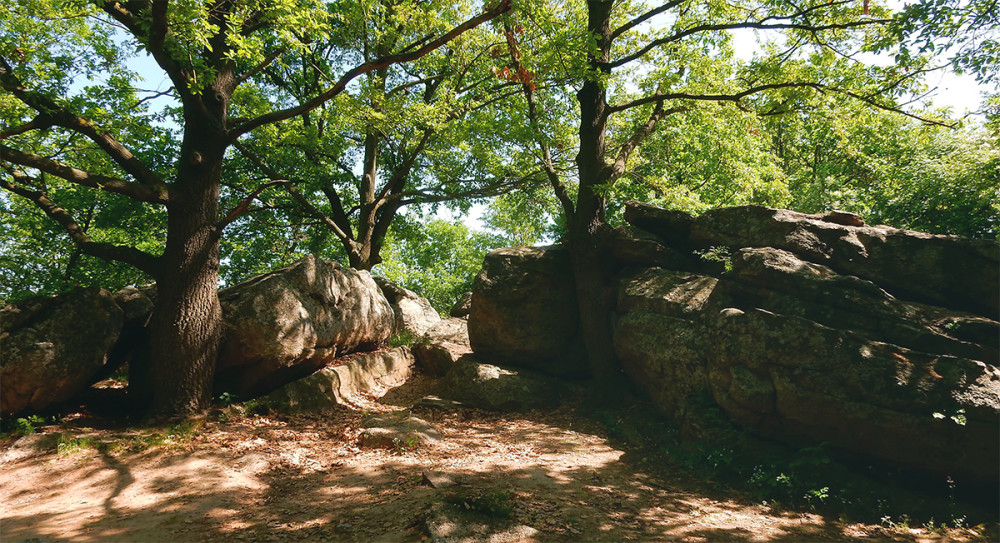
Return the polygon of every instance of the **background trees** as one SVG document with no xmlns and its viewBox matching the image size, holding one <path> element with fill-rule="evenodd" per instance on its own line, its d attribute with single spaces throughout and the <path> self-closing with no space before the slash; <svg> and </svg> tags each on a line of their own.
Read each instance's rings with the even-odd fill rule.
<svg viewBox="0 0 1000 543">
<path fill-rule="evenodd" d="M 871 222 L 983 237 L 998 236 L 996 128 L 959 131 L 918 123 L 913 117 L 954 124 L 938 112 L 907 110 L 910 118 L 895 115 L 935 66 L 922 54 L 950 46 L 945 57 L 986 82 L 996 82 L 996 9 L 991 3 L 930 0 L 911 5 L 896 17 L 877 1 L 792 2 L 519 2 L 514 12 L 489 26 L 479 26 L 508 9 L 506 2 L 488 4 L 358 0 L 331 4 L 282 1 L 62 2 L 35 0 L 0 7 L 0 188 L 0 267 L 4 269 L 0 298 L 99 282 L 111 287 L 155 278 L 159 286 L 153 363 L 167 387 L 155 402 L 162 412 L 185 412 L 205 403 L 220 318 L 215 288 L 313 253 L 379 271 L 429 296 L 441 310 L 468 285 L 479 257 L 489 246 L 566 239 L 573 249 L 582 312 L 595 368 L 613 383 L 614 363 L 602 316 L 613 302 L 601 256 L 624 199 L 638 199 L 696 212 L 715 206 L 754 203 L 817 211 L 837 207 L 862 213 Z M 429 214 L 435 204 L 465 210 L 486 196 L 496 196 L 483 221 L 496 235 L 479 234 Z M 135 50 L 149 56 L 172 86 L 162 91 L 148 90 L 129 64 Z M 895 55 L 895 64 L 868 63 L 878 51 Z"/>
<path fill-rule="evenodd" d="M 152 377 L 158 384 L 153 393 L 152 410 L 167 417 L 194 412 L 207 405 L 220 334 L 221 311 L 218 299 L 219 240 L 224 228 L 248 209 L 250 202 L 268 186 L 244 187 L 246 195 L 232 210 L 220 210 L 221 180 L 228 160 L 227 149 L 244 135 L 311 112 L 339 94 L 359 76 L 423 56 L 509 8 L 505 0 L 444 32 L 436 32 L 413 42 L 395 43 L 354 64 L 347 59 L 330 79 L 301 98 L 250 109 L 232 100 L 238 88 L 256 81 L 265 69 L 285 55 L 302 55 L 313 41 L 329 39 L 356 23 L 350 10 L 329 12 L 320 2 L 267 1 L 67 3 L 40 0 L 3 8 L 0 35 L 0 81 L 4 94 L 4 126 L 0 156 L 6 170 L 2 187 L 9 192 L 31 202 L 63 227 L 80 251 L 134 266 L 157 280 L 157 300 L 150 327 Z M 128 245 L 91 239 L 77 213 L 52 200 L 48 178 L 117 195 L 165 211 L 165 244 L 161 255 Z M 141 124 L 154 134 L 152 119 L 122 115 L 137 106 L 135 76 L 122 66 L 122 43 L 133 45 L 148 53 L 173 84 L 171 92 L 179 104 L 175 116 L 179 128 L 165 158 L 144 143 Z M 108 79 L 77 92 L 71 85 L 75 70 L 87 75 L 102 73 Z"/>
</svg>

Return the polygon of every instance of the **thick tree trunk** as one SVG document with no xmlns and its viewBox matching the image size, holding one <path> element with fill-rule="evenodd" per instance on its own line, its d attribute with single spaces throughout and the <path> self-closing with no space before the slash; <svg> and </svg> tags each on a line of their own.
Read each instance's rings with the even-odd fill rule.
<svg viewBox="0 0 1000 543">
<path fill-rule="evenodd" d="M 176 182 L 171 187 L 171 202 L 168 206 L 167 242 L 162 258 L 162 272 L 157 282 L 157 298 L 150 329 L 150 370 L 153 383 L 150 411 L 152 417 L 174 418 L 194 415 L 209 406 L 222 328 L 222 316 L 218 293 L 219 255 L 218 205 L 220 180 L 227 141 L 223 121 L 227 96 L 221 92 L 207 93 L 208 116 L 187 120 Z"/>
<path fill-rule="evenodd" d="M 580 150 L 576 160 L 580 179 L 576 210 L 569 229 L 569 245 L 580 314 L 580 322 L 590 366 L 596 382 L 601 400 L 611 403 L 621 400 L 625 389 L 625 381 L 614 353 L 611 320 L 616 298 L 606 257 L 609 228 L 605 221 L 606 200 L 595 188 L 612 181 L 613 169 L 605 160 L 606 146 L 606 91 L 598 80 L 590 79 L 585 82 L 577 94 L 581 115 L 579 131 Z M 594 68 L 605 73 L 609 72 L 608 62 L 610 54 L 610 16 L 612 2 L 592 2 L 588 3 L 589 15 L 588 28 L 597 39 L 598 54 L 590 60 Z"/>
</svg>

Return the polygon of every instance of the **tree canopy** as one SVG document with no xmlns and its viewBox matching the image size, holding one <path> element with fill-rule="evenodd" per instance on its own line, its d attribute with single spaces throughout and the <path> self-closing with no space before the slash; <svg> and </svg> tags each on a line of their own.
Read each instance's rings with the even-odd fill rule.
<svg viewBox="0 0 1000 543">
<path fill-rule="evenodd" d="M 987 103 L 985 125 L 912 105 L 926 88 L 926 77 L 950 66 L 988 85 L 997 83 L 997 9 L 989 0 L 922 0 L 895 12 L 879 1 L 572 1 L 536 0 L 446 3 L 393 0 L 306 1 L 274 0 L 69 1 L 28 0 L 0 7 L 0 237 L 1 298 L 64 290 L 76 284 L 122 285 L 156 280 L 158 292 L 151 366 L 162 387 L 153 399 L 153 411 L 169 415 L 197 411 L 207 402 L 221 320 L 216 288 L 313 253 L 384 274 L 429 296 L 441 311 L 469 284 L 483 252 L 494 246 L 564 239 L 571 248 L 588 351 L 601 383 L 615 382 L 606 322 L 612 271 L 601 264 L 624 200 L 636 199 L 697 213 L 718 206 L 754 203 L 813 211 L 846 208 L 875 223 L 996 239 L 999 218 L 996 92 Z M 485 234 L 431 215 L 439 205 L 462 211 L 486 203 Z M 166 89 L 150 89 L 136 69 L 146 61 L 169 81 Z"/>
</svg>

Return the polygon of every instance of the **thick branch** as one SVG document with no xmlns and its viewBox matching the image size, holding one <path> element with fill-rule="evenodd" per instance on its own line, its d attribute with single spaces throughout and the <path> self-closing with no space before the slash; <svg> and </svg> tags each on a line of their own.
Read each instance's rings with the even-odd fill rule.
<svg viewBox="0 0 1000 543">
<path fill-rule="evenodd" d="M 281 185 L 290 183 L 290 180 L 278 179 L 264 184 L 260 186 L 235 206 L 217 225 L 217 229 L 220 231 L 237 219 L 239 217 L 248 211 L 250 205 L 263 191 L 273 186 Z"/>
<path fill-rule="evenodd" d="M 634 134 L 621 146 L 615 161 L 612 167 L 612 180 L 617 178 L 624 172 L 627 161 L 633 150 L 654 131 L 657 124 L 663 117 L 689 109 L 681 106 L 668 109 L 663 109 L 663 101 L 659 101 L 645 124 L 638 128 Z"/>
<path fill-rule="evenodd" d="M 76 246 L 81 252 L 104 259 L 122 262 L 133 266 L 154 278 L 158 277 L 160 270 L 160 258 L 132 247 L 122 246 L 104 242 L 96 242 L 92 240 L 74 219 L 69 212 L 53 203 L 43 192 L 29 189 L 12 183 L 6 178 L 0 178 L 0 187 L 10 192 L 26 198 L 62 226 Z M 14 173 L 14 179 L 25 178 L 22 174 Z"/>
<path fill-rule="evenodd" d="M 660 46 L 678 41 L 688 36 L 701 32 L 744 29 L 769 30 L 801 30 L 809 32 L 818 32 L 828 30 L 844 30 L 864 26 L 889 23 L 892 19 L 872 19 L 870 20 L 856 21 L 845 23 L 822 25 L 813 25 L 797 23 L 776 23 L 748 22 L 721 24 L 708 24 L 695 26 L 678 32 L 672 35 L 652 41 L 644 47 L 633 53 L 610 63 L 610 67 L 619 67 L 640 58 L 650 51 Z"/>
<path fill-rule="evenodd" d="M 73 183 L 114 193 L 122 194 L 139 201 L 162 204 L 167 204 L 169 200 L 167 187 L 163 184 L 149 185 L 136 183 L 102 175 L 86 172 L 36 154 L 23 152 L 0 144 L 0 159 L 26 167 L 34 168 L 56 176 Z"/>
<path fill-rule="evenodd" d="M 639 25 L 655 16 L 681 4 L 687 0 L 673 0 L 650 10 L 626 23 L 611 33 L 610 40 L 612 41 L 624 33 Z"/>
<path fill-rule="evenodd" d="M 11 93 L 24 103 L 39 113 L 33 123 L 60 126 L 84 135 L 93 141 L 127 173 L 141 183 L 149 185 L 162 184 L 162 179 L 140 161 L 123 145 L 105 131 L 101 129 L 88 120 L 70 112 L 50 97 L 38 92 L 28 90 L 13 73 L 13 70 L 5 58 L 0 57 L 0 87 Z"/>
<path fill-rule="evenodd" d="M 510 9 L 510 0 L 501 0 L 496 6 L 464 22 L 442 36 L 416 49 L 376 59 L 362 64 L 350 70 L 341 77 L 335 85 L 314 98 L 294 107 L 268 113 L 234 127 L 230 132 L 230 136 L 234 139 L 256 128 L 301 115 L 317 108 L 344 90 L 351 81 L 361 75 L 395 64 L 415 60 L 439 48 L 464 32 L 494 18 Z"/>
</svg>

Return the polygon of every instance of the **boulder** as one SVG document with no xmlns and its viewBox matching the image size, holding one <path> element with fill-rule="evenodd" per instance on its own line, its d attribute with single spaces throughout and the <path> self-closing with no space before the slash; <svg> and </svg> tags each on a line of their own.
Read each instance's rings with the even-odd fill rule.
<svg viewBox="0 0 1000 543">
<path fill-rule="evenodd" d="M 466 320 L 459 318 L 450 318 L 443 320 L 424 334 L 413 346 L 413 352 L 418 364 L 423 368 L 424 372 L 432 376 L 439 377 L 445 375 L 460 358 L 471 353 L 467 324 Z"/>
<path fill-rule="evenodd" d="M 363 394 L 381 396 L 390 389 L 402 384 L 411 376 L 415 358 L 407 347 L 398 348 L 348 355 L 306 377 L 287 384 L 267 395 L 264 400 L 269 404 L 286 411 L 331 409 L 341 405 L 350 405 L 351 398 Z"/>
<path fill-rule="evenodd" d="M 625 203 L 624 216 L 625 221 L 634 226 L 651 233 L 665 241 L 669 246 L 682 249 L 686 249 L 689 243 L 691 228 L 694 220 L 693 216 L 683 211 L 663 209 L 649 204 L 635 201 L 629 201 Z"/>
<path fill-rule="evenodd" d="M 757 206 L 743 206 L 708 211 L 694 220 L 691 229 L 691 242 L 701 246 L 726 246 L 735 248 L 768 247 L 786 250 L 815 263 L 826 265 L 839 273 L 871 281 L 898 298 L 965 310 L 996 321 L 1000 312 L 1000 252 L 995 241 L 967 239 L 955 236 L 937 235 L 885 227 L 852 226 L 838 214 L 819 216 Z"/>
<path fill-rule="evenodd" d="M 997 322 L 958 311 L 898 300 L 870 281 L 840 274 L 826 266 L 802 260 L 790 252 L 772 248 L 742 249 L 733 256 L 732 272 L 720 278 L 673 270 L 645 269 L 622 280 L 614 336 L 615 350 L 628 375 L 664 412 L 683 425 L 702 408 L 706 397 L 718 404 L 732 420 L 756 434 L 793 443 L 825 442 L 840 448 L 905 466 L 981 481 L 997 480 L 1000 457 L 996 448 L 981 445 L 1000 441 L 1000 372 L 995 365 L 997 358 L 996 333 L 992 342 L 976 342 L 990 334 L 969 332 L 974 329 L 1000 331 Z"/>
<path fill-rule="evenodd" d="M 0 308 L 0 414 L 7 416 L 27 410 L 40 410 L 65 402 L 94 382 L 94 378 L 105 364 L 123 326 L 124 315 L 111 293 L 99 288 L 79 288 L 54 297 L 34 297 Z"/>
<path fill-rule="evenodd" d="M 568 250 L 560 246 L 544 247 L 519 247 L 493 250 L 486 255 L 482 269 L 475 279 L 468 328 L 472 349 L 486 359 L 507 365 L 524 367 L 559 376 L 579 376 L 587 373 L 587 365 L 583 343 L 580 337 L 578 312 Z"/>
<path fill-rule="evenodd" d="M 559 383 L 550 377 L 529 370 L 506 368 L 479 362 L 476 355 L 468 355 L 457 361 L 442 381 L 442 396 L 460 402 L 466 406 L 495 411 L 522 411 L 553 407 L 558 401 L 561 391 Z"/>
<path fill-rule="evenodd" d="M 420 336 L 442 320 L 440 316 L 427 299 L 420 296 L 414 292 L 399 286 L 384 278 L 376 277 L 375 281 L 391 306 L 396 317 L 396 325 L 397 331 L 405 330 L 414 336 Z"/>
<path fill-rule="evenodd" d="M 450 316 L 458 318 L 468 317 L 471 309 L 472 291 L 464 292 L 452 307 L 450 311 Z"/>
<path fill-rule="evenodd" d="M 344 268 L 311 255 L 287 267 L 254 278 L 219 292 L 225 324 L 216 375 L 215 391 L 233 393 L 243 397 L 258 395 L 290 381 L 306 376 L 340 356 L 359 350 L 370 349 L 386 342 L 394 334 L 396 318 L 392 308 L 368 272 Z"/>
</svg>

